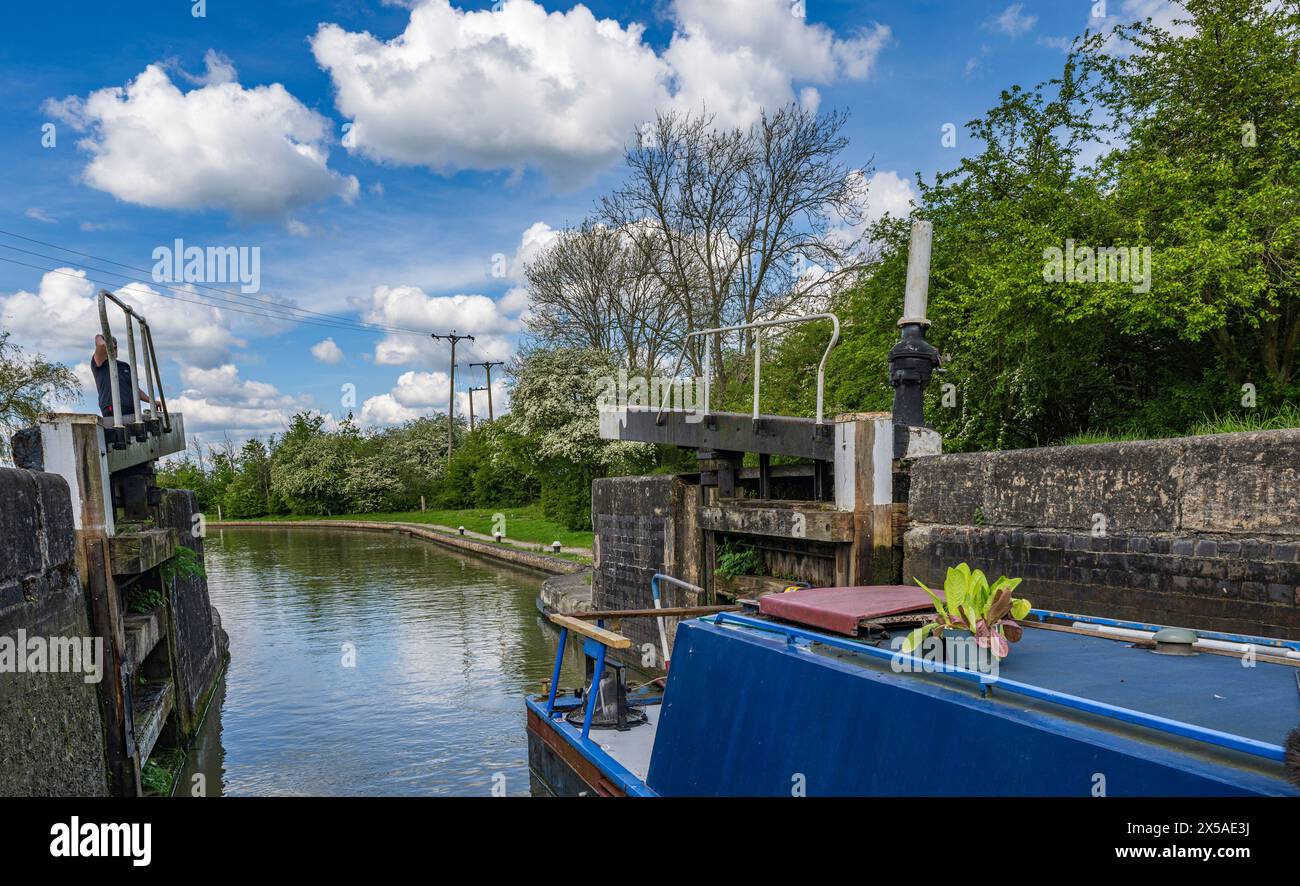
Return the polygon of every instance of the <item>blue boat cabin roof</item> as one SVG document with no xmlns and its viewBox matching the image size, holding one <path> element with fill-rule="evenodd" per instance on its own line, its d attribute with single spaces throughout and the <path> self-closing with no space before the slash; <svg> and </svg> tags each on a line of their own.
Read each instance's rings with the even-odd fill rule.
<svg viewBox="0 0 1300 886">
<path fill-rule="evenodd" d="M 1060 632 L 1027 627 L 1020 642 L 1012 645 L 1010 655 L 1001 662 L 1000 677 L 1273 744 L 1282 745 L 1289 731 L 1300 725 L 1300 689 L 1296 676 L 1300 668 L 1261 660 L 1246 668 L 1241 657 L 1202 653 L 1190 656 L 1161 655 L 1119 639 Z"/>
</svg>

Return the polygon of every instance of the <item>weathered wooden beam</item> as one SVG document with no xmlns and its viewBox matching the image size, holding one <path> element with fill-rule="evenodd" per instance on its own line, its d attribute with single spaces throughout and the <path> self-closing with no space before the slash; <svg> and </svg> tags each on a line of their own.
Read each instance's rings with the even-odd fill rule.
<svg viewBox="0 0 1300 886">
<path fill-rule="evenodd" d="M 109 540 L 113 574 L 118 576 L 142 574 L 166 561 L 175 555 L 178 544 L 176 531 L 165 527 L 138 531 L 120 533 Z"/>
<path fill-rule="evenodd" d="M 601 438 L 677 445 L 685 448 L 774 454 L 812 458 L 830 461 L 834 458 L 833 424 L 809 418 L 763 415 L 757 422 L 748 414 L 714 412 L 704 415 L 699 413 L 665 410 L 660 424 L 658 410 L 628 409 L 602 409 L 600 416 Z"/>
<path fill-rule="evenodd" d="M 79 533 L 78 541 L 82 550 L 80 558 L 85 565 L 83 581 L 91 612 L 92 631 L 103 641 L 103 676 L 99 687 L 104 716 L 105 746 L 111 793 L 116 796 L 136 796 L 140 794 L 138 758 L 136 754 L 133 733 L 129 678 L 123 679 L 124 636 L 118 595 L 109 570 L 106 539 L 89 532 Z"/>
<path fill-rule="evenodd" d="M 135 725 L 139 760 L 141 765 L 148 760 L 155 746 L 174 704 L 174 684 L 170 681 L 148 682 L 137 688 L 133 702 L 133 721 Z"/>
<path fill-rule="evenodd" d="M 631 646 L 632 642 L 629 638 L 588 623 L 577 618 L 564 615 L 552 614 L 549 620 L 560 626 L 595 640 L 610 648 L 617 649 L 625 649 Z"/>
<path fill-rule="evenodd" d="M 698 512 L 700 528 L 709 531 L 827 542 L 851 542 L 854 538 L 854 515 L 850 512 L 829 510 L 817 502 L 784 502 L 767 507 L 722 503 L 712 506 L 701 507 Z"/>
<path fill-rule="evenodd" d="M 167 626 L 166 610 L 160 607 L 148 613 L 142 614 L 129 614 L 125 617 L 126 655 L 124 662 L 124 670 L 127 675 L 133 675 L 166 634 Z"/>
</svg>

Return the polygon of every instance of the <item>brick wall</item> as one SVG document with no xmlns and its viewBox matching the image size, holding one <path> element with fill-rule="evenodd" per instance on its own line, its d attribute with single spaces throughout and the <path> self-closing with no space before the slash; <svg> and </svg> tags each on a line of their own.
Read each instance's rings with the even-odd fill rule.
<svg viewBox="0 0 1300 886">
<path fill-rule="evenodd" d="M 698 585 L 700 561 L 695 520 L 697 488 L 669 475 L 597 479 L 594 483 L 592 512 L 594 532 L 593 608 L 602 610 L 651 608 L 653 603 L 650 581 L 658 571 Z M 622 630 L 639 648 L 644 642 L 659 646 L 658 630 L 653 619 L 629 619 L 622 622 Z M 698 605 L 701 601 L 677 588 L 664 587 L 664 605 Z M 669 621 L 671 643 L 673 624 Z"/>
<path fill-rule="evenodd" d="M 912 467 L 904 576 L 941 584 L 947 567 L 965 561 L 990 573 L 1024 577 L 1023 593 L 1038 607 L 1126 619 L 1300 639 L 1300 431 L 1290 430 L 1031 450 L 936 456 L 918 459 Z"/>
</svg>

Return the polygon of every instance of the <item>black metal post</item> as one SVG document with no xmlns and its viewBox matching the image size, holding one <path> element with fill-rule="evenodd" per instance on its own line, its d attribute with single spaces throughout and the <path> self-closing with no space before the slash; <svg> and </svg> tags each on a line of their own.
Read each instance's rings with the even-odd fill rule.
<svg viewBox="0 0 1300 886">
<path fill-rule="evenodd" d="M 893 421 L 895 430 L 894 453 L 896 458 L 905 457 L 908 447 L 909 427 L 925 427 L 924 394 L 935 370 L 940 364 L 940 352 L 925 339 L 925 331 L 929 324 L 927 317 L 929 272 L 931 249 L 932 228 L 929 222 L 917 221 L 912 225 L 904 316 L 899 322 L 901 333 L 900 341 L 889 352 L 890 382 L 895 391 L 893 406 Z"/>
</svg>

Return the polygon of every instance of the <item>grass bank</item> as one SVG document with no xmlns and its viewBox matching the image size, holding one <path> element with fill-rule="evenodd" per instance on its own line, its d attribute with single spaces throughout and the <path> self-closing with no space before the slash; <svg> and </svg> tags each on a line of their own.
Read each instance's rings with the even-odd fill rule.
<svg viewBox="0 0 1300 886">
<path fill-rule="evenodd" d="M 325 516 L 299 515 L 254 518 L 248 521 L 230 520 L 226 522 L 294 522 L 312 520 L 364 521 L 375 522 L 402 522 L 455 527 L 463 526 L 470 531 L 490 535 L 494 528 L 495 514 L 503 514 L 505 519 L 505 533 L 508 538 L 518 541 L 548 545 L 557 540 L 565 547 L 591 548 L 593 544 L 593 533 L 589 531 L 574 531 L 544 517 L 539 504 L 520 507 L 495 509 L 481 508 L 458 510 L 432 510 L 390 513 L 377 513 Z"/>
<path fill-rule="evenodd" d="M 1182 432 L 1155 432 L 1138 428 L 1128 428 L 1088 431 L 1065 439 L 1058 445 L 1084 445 L 1100 443 L 1126 442 L 1174 437 L 1300 428 L 1300 408 L 1288 405 L 1276 410 L 1265 410 L 1237 415 L 1218 415 L 1208 416 Z"/>
</svg>

